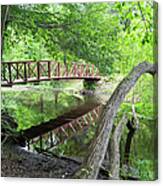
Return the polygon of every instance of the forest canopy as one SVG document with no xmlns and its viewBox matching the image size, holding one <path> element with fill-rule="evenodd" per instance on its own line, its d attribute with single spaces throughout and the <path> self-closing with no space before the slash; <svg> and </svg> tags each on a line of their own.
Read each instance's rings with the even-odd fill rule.
<svg viewBox="0 0 163 186">
<path fill-rule="evenodd" d="M 118 67 L 125 63 L 125 66 L 137 63 L 140 61 L 153 61 L 153 43 L 154 45 L 153 34 L 154 25 L 153 18 L 153 2 L 147 1 L 142 3 L 141 2 L 105 3 L 89 3 L 67 4 L 57 4 L 54 6 L 53 4 L 45 5 L 14 5 L 8 6 L 9 10 L 6 22 L 7 27 L 4 31 L 3 35 L 5 42 L 3 48 L 3 61 L 13 60 L 31 60 L 50 59 L 64 61 L 76 61 L 81 60 L 93 63 L 99 68 L 101 72 L 105 74 L 112 73 L 113 68 L 113 64 L 116 64 L 114 69 L 118 70 Z"/>
</svg>

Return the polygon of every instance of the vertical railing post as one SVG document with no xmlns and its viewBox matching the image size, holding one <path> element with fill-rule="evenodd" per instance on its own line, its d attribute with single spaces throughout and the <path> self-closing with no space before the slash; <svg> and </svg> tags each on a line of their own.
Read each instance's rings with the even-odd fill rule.
<svg viewBox="0 0 163 186">
<path fill-rule="evenodd" d="M 94 76 L 94 65 L 92 63 L 92 76 Z"/>
<path fill-rule="evenodd" d="M 48 77 L 50 80 L 51 76 L 51 63 L 52 62 L 48 61 Z"/>
<path fill-rule="evenodd" d="M 60 74 L 60 63 L 58 63 L 57 68 L 57 75 L 59 78 Z"/>
<path fill-rule="evenodd" d="M 2 67 L 1 72 L 1 80 L 6 80 L 6 67 L 7 67 L 5 63 L 2 62 L 1 67 Z"/>
<path fill-rule="evenodd" d="M 86 72 L 87 70 L 87 75 L 85 76 L 89 76 L 89 65 L 87 63 L 87 68 Z"/>
<path fill-rule="evenodd" d="M 78 77 L 82 76 L 80 75 L 81 71 L 81 65 L 80 64 L 76 65 L 78 66 L 78 70 L 77 71 Z"/>
<path fill-rule="evenodd" d="M 37 79 L 39 82 L 40 78 L 40 62 L 37 62 Z"/>
<path fill-rule="evenodd" d="M 82 69 L 81 76 L 84 76 L 84 64 L 82 64 Z"/>
<path fill-rule="evenodd" d="M 12 84 L 12 76 L 11 67 L 12 63 L 8 63 L 8 67 L 9 77 L 9 83 Z"/>
<path fill-rule="evenodd" d="M 76 76 L 76 64 L 74 64 L 74 76 Z"/>
<path fill-rule="evenodd" d="M 28 77 L 29 79 L 31 75 L 30 64 L 32 63 L 28 62 L 27 67 L 28 65 L 28 70 L 27 68 L 28 73 Z"/>
<path fill-rule="evenodd" d="M 68 69 L 69 69 L 67 64 L 66 67 L 66 77 L 68 77 Z"/>
<path fill-rule="evenodd" d="M 19 72 L 18 63 L 16 63 L 16 64 L 16 79 L 19 79 L 19 73 L 18 70 Z"/>
<path fill-rule="evenodd" d="M 88 66 L 87 68 L 88 64 L 86 64 L 85 71 L 85 76 L 87 76 L 88 72 L 87 74 L 87 70 Z"/>
<path fill-rule="evenodd" d="M 27 68 L 26 64 L 28 63 L 24 62 L 24 81 L 27 82 Z"/>
<path fill-rule="evenodd" d="M 76 66 L 76 75 L 78 78 L 79 67 L 77 63 Z"/>
</svg>

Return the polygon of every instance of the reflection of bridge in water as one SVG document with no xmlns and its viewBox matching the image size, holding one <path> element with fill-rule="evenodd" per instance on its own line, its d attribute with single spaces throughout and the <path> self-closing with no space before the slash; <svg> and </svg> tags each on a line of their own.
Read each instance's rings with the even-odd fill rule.
<svg viewBox="0 0 163 186">
<path fill-rule="evenodd" d="M 21 140 L 26 140 L 28 143 L 28 148 L 29 150 L 32 146 L 30 145 L 37 144 L 38 147 L 39 145 L 40 150 L 45 149 L 44 146 L 45 145 L 47 150 L 48 149 L 49 149 L 56 145 L 56 144 L 64 142 L 64 140 L 68 139 L 77 134 L 85 129 L 89 128 L 90 126 L 94 126 L 99 116 L 100 111 L 101 109 L 101 105 L 100 107 L 99 103 L 93 103 L 91 104 L 87 103 L 89 104 L 84 104 L 78 107 L 71 110 L 71 111 L 67 112 L 62 115 L 57 117 L 56 119 L 52 119 L 48 121 L 32 127 L 23 131 L 22 130 L 22 135 Z"/>
<path fill-rule="evenodd" d="M 4 86 L 11 86 L 15 84 L 24 84 L 32 82 L 48 81 L 53 80 L 59 80 L 80 79 L 92 81 L 96 81 L 100 80 L 100 78 L 98 70 L 94 65 L 90 64 L 71 63 L 71 64 L 66 66 L 63 64 L 57 62 L 44 60 L 46 61 L 27 61 L 7 62 L 2 62 L 1 67 L 1 85 Z"/>
</svg>

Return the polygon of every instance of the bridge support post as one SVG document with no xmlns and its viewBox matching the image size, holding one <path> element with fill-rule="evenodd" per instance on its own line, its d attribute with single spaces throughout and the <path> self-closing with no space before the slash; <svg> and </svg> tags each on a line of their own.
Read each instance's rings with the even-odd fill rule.
<svg viewBox="0 0 163 186">
<path fill-rule="evenodd" d="M 39 82 L 40 78 L 40 62 L 37 62 L 37 79 Z"/>
<path fill-rule="evenodd" d="M 9 77 L 9 84 L 12 85 L 12 78 L 11 65 L 12 64 L 8 63 L 8 67 Z"/>
<path fill-rule="evenodd" d="M 92 80 L 85 79 L 83 85 L 84 83 L 84 88 L 88 90 L 95 90 L 97 84 L 96 81 Z"/>
<path fill-rule="evenodd" d="M 27 63 L 25 61 L 24 66 L 24 81 L 27 82 L 27 65 L 26 67 Z"/>
<path fill-rule="evenodd" d="M 60 77 L 60 63 L 58 63 L 57 66 L 57 77 Z"/>
<path fill-rule="evenodd" d="M 51 64 L 49 60 L 48 62 L 48 77 L 50 80 L 51 76 Z"/>
</svg>

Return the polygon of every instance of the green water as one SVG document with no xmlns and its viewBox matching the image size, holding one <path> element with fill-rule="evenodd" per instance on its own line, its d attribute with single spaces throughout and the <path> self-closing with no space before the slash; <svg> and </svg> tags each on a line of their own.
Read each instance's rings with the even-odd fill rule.
<svg viewBox="0 0 163 186">
<path fill-rule="evenodd" d="M 54 119 L 66 112 L 70 111 L 73 107 L 78 107 L 79 105 L 84 103 L 86 98 L 76 91 L 68 90 L 64 91 L 50 88 L 38 89 L 33 89 L 31 88 L 19 90 L 14 90 L 14 91 L 10 89 L 2 90 L 2 109 L 6 109 L 9 114 L 13 116 L 15 120 L 18 124 L 18 129 L 16 130 L 22 130 L 32 127 L 30 126 L 38 125 L 43 122 L 47 121 L 51 119 Z"/>
</svg>

